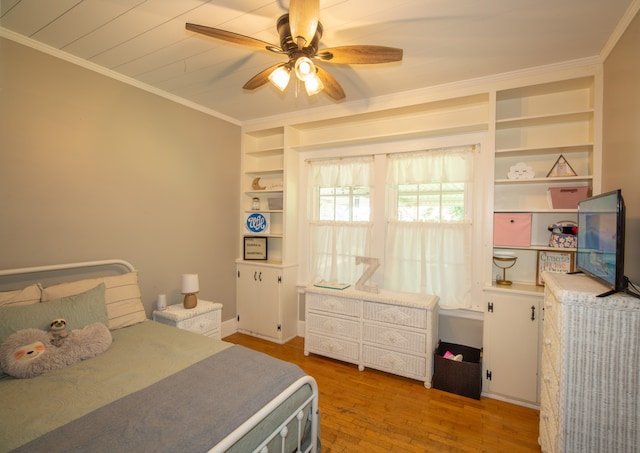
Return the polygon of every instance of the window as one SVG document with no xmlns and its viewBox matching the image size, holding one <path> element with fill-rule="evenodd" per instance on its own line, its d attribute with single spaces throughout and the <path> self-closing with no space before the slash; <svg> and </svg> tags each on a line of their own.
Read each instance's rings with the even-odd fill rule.
<svg viewBox="0 0 640 453">
<path fill-rule="evenodd" d="M 370 253 L 371 241 L 371 187 L 373 156 L 352 158 L 343 158 L 332 160 L 309 161 L 309 219 L 311 278 L 315 281 L 325 281 L 335 283 L 352 283 L 357 277 L 356 256 L 366 256 Z"/>
<path fill-rule="evenodd" d="M 307 161 L 309 246 L 308 255 L 310 281 L 354 284 L 362 275 L 362 267 L 355 264 L 355 256 L 379 257 L 383 267 L 373 280 L 384 289 L 438 295 L 441 307 L 466 308 L 471 306 L 472 277 L 474 258 L 472 251 L 474 210 L 473 201 L 474 160 L 479 146 L 470 146 L 433 149 L 427 151 L 387 153 L 387 148 L 373 156 L 326 159 Z M 385 190 L 375 190 L 374 174 L 378 183 L 386 182 Z"/>
<path fill-rule="evenodd" d="M 458 308 L 471 306 L 471 277 L 472 207 L 473 152 L 475 147 L 456 147 L 413 153 L 391 154 L 387 160 L 387 198 L 388 202 L 387 227 L 385 238 L 385 288 L 393 290 L 437 294 L 441 299 L 440 305 Z"/>
</svg>

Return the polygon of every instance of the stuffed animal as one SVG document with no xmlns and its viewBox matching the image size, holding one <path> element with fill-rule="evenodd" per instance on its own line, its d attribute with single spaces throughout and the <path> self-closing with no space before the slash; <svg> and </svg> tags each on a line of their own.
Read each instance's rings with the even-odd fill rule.
<svg viewBox="0 0 640 453">
<path fill-rule="evenodd" d="M 82 328 L 71 330 L 58 348 L 50 343 L 50 333 L 39 329 L 26 329 L 16 332 L 8 337 L 0 346 L 0 366 L 5 373 L 16 378 L 31 378 L 75 363 L 98 355 L 106 351 L 112 343 L 112 337 L 110 331 L 103 323 L 93 323 Z"/>
<path fill-rule="evenodd" d="M 50 324 L 50 330 L 49 335 L 50 339 L 50 343 L 55 346 L 60 347 L 69 334 L 66 330 L 66 320 L 62 318 L 58 318 L 53 320 Z"/>
</svg>

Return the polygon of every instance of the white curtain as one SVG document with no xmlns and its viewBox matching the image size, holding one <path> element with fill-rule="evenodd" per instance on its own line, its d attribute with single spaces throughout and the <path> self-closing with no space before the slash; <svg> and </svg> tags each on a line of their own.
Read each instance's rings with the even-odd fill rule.
<svg viewBox="0 0 640 453">
<path fill-rule="evenodd" d="M 371 245 L 372 223 L 368 221 L 320 220 L 319 194 L 321 188 L 363 186 L 372 187 L 373 156 L 353 158 L 344 158 L 328 160 L 310 161 L 308 169 L 309 201 L 310 267 L 310 276 L 314 282 L 323 280 L 327 282 L 353 284 L 359 277 L 359 272 L 355 262 L 355 256 L 369 256 Z"/>
<path fill-rule="evenodd" d="M 473 159 L 474 146 L 423 151 L 418 153 L 394 154 L 388 156 L 387 177 L 388 204 L 385 261 L 385 289 L 439 295 L 441 306 L 447 308 L 467 308 L 471 306 L 471 278 L 472 202 Z M 464 183 L 464 219 L 453 221 L 397 221 L 397 210 L 393 208 L 397 199 L 397 186 L 403 184 L 454 183 Z"/>
</svg>

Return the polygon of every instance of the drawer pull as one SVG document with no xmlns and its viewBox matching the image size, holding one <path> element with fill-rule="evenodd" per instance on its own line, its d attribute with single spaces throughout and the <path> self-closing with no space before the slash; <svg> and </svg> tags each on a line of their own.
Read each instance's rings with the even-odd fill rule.
<svg viewBox="0 0 640 453">
<path fill-rule="evenodd" d="M 336 322 L 332 320 L 328 320 L 323 324 L 323 328 L 328 331 L 332 332 L 336 332 L 338 330 L 337 327 L 338 326 Z"/>
</svg>

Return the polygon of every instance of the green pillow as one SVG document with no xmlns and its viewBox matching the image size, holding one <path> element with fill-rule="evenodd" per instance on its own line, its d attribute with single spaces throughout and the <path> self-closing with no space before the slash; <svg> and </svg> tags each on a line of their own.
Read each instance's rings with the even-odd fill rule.
<svg viewBox="0 0 640 453">
<path fill-rule="evenodd" d="M 0 345 L 10 335 L 20 330 L 34 328 L 48 331 L 52 320 L 58 318 L 65 318 L 68 331 L 81 328 L 91 323 L 101 323 L 108 327 L 108 320 L 105 302 L 105 285 L 101 284 L 83 293 L 30 305 L 0 307 Z"/>
</svg>

